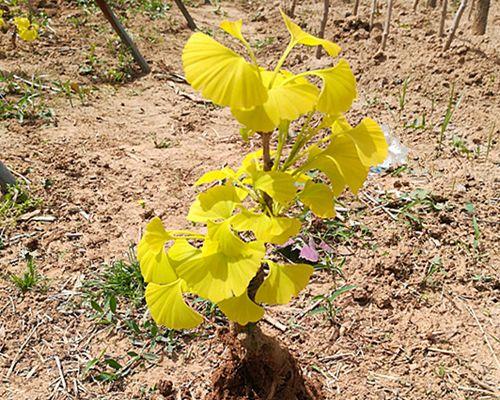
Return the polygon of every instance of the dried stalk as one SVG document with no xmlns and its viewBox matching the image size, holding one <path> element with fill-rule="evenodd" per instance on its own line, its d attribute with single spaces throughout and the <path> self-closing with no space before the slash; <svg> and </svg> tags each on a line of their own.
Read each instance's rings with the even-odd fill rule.
<svg viewBox="0 0 500 400">
<path fill-rule="evenodd" d="M 323 17 L 321 23 L 319 34 L 318 36 L 323 39 L 325 36 L 325 32 L 328 19 L 329 7 L 329 0 L 324 0 L 324 8 Z M 322 47 L 318 46 L 316 50 L 316 58 L 320 60 L 322 52 Z"/>
<path fill-rule="evenodd" d="M 457 30 L 462 16 L 467 5 L 467 0 L 462 0 L 460 5 L 455 16 L 451 30 L 447 40 L 444 45 L 443 50 L 443 51 L 447 51 L 450 47 L 455 35 L 456 31 Z"/>
<path fill-rule="evenodd" d="M 419 0 L 415 0 L 413 4 L 413 11 L 416 11 L 419 3 Z"/>
</svg>

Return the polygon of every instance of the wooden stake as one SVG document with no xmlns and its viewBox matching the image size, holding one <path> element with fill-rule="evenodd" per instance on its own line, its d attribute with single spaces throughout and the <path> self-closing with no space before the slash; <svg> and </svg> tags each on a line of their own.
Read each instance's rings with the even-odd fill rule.
<svg viewBox="0 0 500 400">
<path fill-rule="evenodd" d="M 419 3 L 419 0 L 415 0 L 413 4 L 413 11 L 416 11 Z"/>
<path fill-rule="evenodd" d="M 325 35 L 325 31 L 328 19 L 329 7 L 329 0 L 324 0 L 324 10 L 319 33 L 319 37 L 323 39 Z M 322 52 L 322 47 L 318 46 L 316 50 L 316 58 L 320 60 Z"/>
<path fill-rule="evenodd" d="M 381 51 L 385 51 L 387 39 L 389 35 L 390 31 L 390 27 L 391 19 L 392 14 L 393 0 L 388 0 L 388 7 L 387 11 L 385 24 L 381 43 Z"/>
<path fill-rule="evenodd" d="M 137 48 L 135 44 L 119 20 L 108 5 L 105 0 L 96 0 L 96 2 L 106 18 L 110 23 L 115 31 L 119 36 L 122 42 L 126 44 L 131 52 L 134 59 L 140 66 L 144 74 L 148 74 L 151 70 L 148 64 L 144 58 L 140 53 Z"/>
<path fill-rule="evenodd" d="M 465 9 L 467 4 L 467 0 L 462 0 L 455 16 L 451 30 L 447 40 L 444 45 L 443 47 L 443 51 L 447 51 L 449 49 L 459 25 L 460 21 Z"/>
<path fill-rule="evenodd" d="M 443 37 L 444 35 L 444 28 L 446 19 L 447 11 L 447 1 L 449 0 L 443 0 L 442 5 L 441 15 L 439 29 L 439 37 Z"/>
</svg>

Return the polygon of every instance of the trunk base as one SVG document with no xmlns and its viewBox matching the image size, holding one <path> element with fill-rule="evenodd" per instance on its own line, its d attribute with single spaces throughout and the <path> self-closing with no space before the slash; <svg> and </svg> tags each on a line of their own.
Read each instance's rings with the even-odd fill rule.
<svg viewBox="0 0 500 400">
<path fill-rule="evenodd" d="M 262 333 L 259 327 L 254 326 L 244 332 L 223 334 L 221 338 L 230 350 L 230 358 L 223 363 L 214 373 L 212 377 L 213 391 L 204 400 L 315 400 L 323 398 L 318 388 L 304 378 L 296 361 L 287 350 L 280 346 L 277 340 Z"/>
</svg>

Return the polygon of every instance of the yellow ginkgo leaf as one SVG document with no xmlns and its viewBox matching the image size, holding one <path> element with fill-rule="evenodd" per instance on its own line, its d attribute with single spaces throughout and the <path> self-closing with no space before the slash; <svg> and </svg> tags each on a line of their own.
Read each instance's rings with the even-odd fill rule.
<svg viewBox="0 0 500 400">
<path fill-rule="evenodd" d="M 202 175 L 195 183 L 197 186 L 211 183 L 215 181 L 218 181 L 226 179 L 235 179 L 236 175 L 235 171 L 228 167 L 218 170 L 209 171 Z"/>
<path fill-rule="evenodd" d="M 334 115 L 348 111 L 357 95 L 356 84 L 356 79 L 347 61 L 342 58 L 337 65 L 331 68 L 327 69 L 311 71 L 309 74 L 317 76 L 321 78 L 323 83 L 317 106 L 317 110 L 325 113 Z"/>
<path fill-rule="evenodd" d="M 183 239 L 177 239 L 174 243 L 169 249 L 167 253 L 168 260 L 170 264 L 174 270 L 180 265 L 184 262 L 200 253 L 201 250 L 191 245 L 187 240 Z"/>
<path fill-rule="evenodd" d="M 166 242 L 172 239 L 172 236 L 166 232 L 160 219 L 155 216 L 147 225 L 144 233 L 137 247 L 137 256 L 142 274 L 145 282 L 154 282 L 159 284 L 172 282 L 176 280 L 177 276 L 169 262 L 165 253 L 164 247 Z"/>
<path fill-rule="evenodd" d="M 165 326 L 171 329 L 193 329 L 204 321 L 202 316 L 196 312 L 185 303 L 182 294 L 183 281 L 179 279 L 167 285 L 161 285 L 154 283 L 148 283 L 145 293 L 146 302 L 153 318 L 157 324 Z"/>
<path fill-rule="evenodd" d="M 305 264 L 278 264 L 268 260 L 269 272 L 263 283 L 257 291 L 255 299 L 256 303 L 264 303 L 272 305 L 281 304 L 285 304 L 289 302 L 293 296 L 297 296 L 301 290 L 305 288 L 314 270 L 312 266 Z"/>
<path fill-rule="evenodd" d="M 353 128 L 347 120 L 344 114 L 339 114 L 338 115 L 326 117 L 325 120 L 331 118 L 330 122 L 332 135 L 333 134 L 334 135 L 338 133 L 343 133 L 346 131 L 353 129 Z"/>
<path fill-rule="evenodd" d="M 173 239 L 172 235 L 164 229 L 163 223 L 159 217 L 154 217 L 146 226 L 141 242 L 144 242 L 153 252 L 158 253 L 162 249 L 163 249 L 166 242 Z"/>
<path fill-rule="evenodd" d="M 200 91 L 204 97 L 209 99 L 216 104 L 233 108 L 251 108 L 264 103 L 268 99 L 267 91 L 262 83 L 256 66 L 248 62 L 242 57 L 205 34 L 198 32 L 192 35 L 184 47 L 182 58 L 186 78 L 193 88 Z"/>
<path fill-rule="evenodd" d="M 358 152 L 359 157 L 361 161 L 366 167 L 375 166 L 381 163 L 386 159 L 388 152 L 388 145 L 381 127 L 373 120 L 369 118 L 365 118 L 353 129 L 348 129 L 344 131 L 344 134 L 350 137 L 354 144 Z"/>
<path fill-rule="evenodd" d="M 230 35 L 237 39 L 246 45 L 248 45 L 247 41 L 245 39 L 242 34 L 242 23 L 243 25 L 242 19 L 240 19 L 236 21 L 228 21 L 226 20 L 220 23 L 220 28 Z"/>
<path fill-rule="evenodd" d="M 368 174 L 369 168 L 362 163 L 359 156 L 358 151 L 351 138 L 344 134 L 338 134 L 333 137 L 331 142 L 327 148 L 310 159 L 307 164 L 307 169 L 316 169 L 321 171 L 326 174 L 332 183 L 333 194 L 335 198 L 342 192 L 346 185 L 347 185 L 355 195 L 363 184 Z"/>
<path fill-rule="evenodd" d="M 282 72 L 277 75 L 272 88 L 268 92 L 268 100 L 262 105 L 257 106 L 251 109 L 232 109 L 231 111 L 234 117 L 244 126 L 254 131 L 263 132 L 271 132 L 277 127 L 282 120 L 292 121 L 314 109 L 318 99 L 319 91 L 317 87 L 308 82 L 305 78 L 295 77 L 291 74 Z M 268 86 L 272 79 L 273 73 L 262 69 L 261 74 L 264 85 Z"/>
<path fill-rule="evenodd" d="M 177 272 L 181 278 L 185 280 L 190 289 L 199 295 L 216 303 L 228 298 L 241 295 L 246 289 L 260 267 L 261 261 L 265 254 L 265 247 L 263 243 L 255 241 L 246 243 L 242 241 L 231 232 L 228 223 L 218 224 L 209 223 L 207 236 L 201 249 L 201 253 L 192 257 L 183 263 L 177 268 Z"/>
<path fill-rule="evenodd" d="M 309 180 L 302 191 L 300 192 L 299 197 L 302 202 L 311 209 L 311 211 L 319 217 L 324 218 L 332 218 L 335 216 L 334 199 L 333 193 L 329 186 L 323 183 L 315 183 Z"/>
<path fill-rule="evenodd" d="M 299 233 L 301 226 L 301 221 L 295 218 L 281 217 L 270 217 L 264 214 L 257 214 L 243 209 L 241 213 L 234 215 L 230 221 L 232 227 L 238 231 L 252 231 L 258 241 L 259 241 L 281 245 L 287 242 L 290 238 L 295 236 Z"/>
<path fill-rule="evenodd" d="M 227 299 L 217 304 L 221 311 L 227 316 L 229 320 L 236 322 L 240 325 L 244 326 L 251 322 L 256 322 L 262 318 L 264 314 L 264 309 L 252 301 L 248 296 L 247 291 L 239 296 Z"/>
<path fill-rule="evenodd" d="M 164 250 L 162 249 L 157 253 L 152 252 L 142 240 L 141 241 L 138 246 L 138 259 L 140 266 L 141 273 L 145 282 L 153 282 L 159 284 L 164 284 L 172 282 L 178 278 Z"/>
<path fill-rule="evenodd" d="M 269 195 L 274 200 L 279 203 L 284 205 L 287 204 L 294 199 L 297 190 L 294 178 L 288 173 L 276 171 L 270 171 L 266 172 L 262 171 L 254 175 L 254 187 L 259 190 L 261 190 Z"/>
<path fill-rule="evenodd" d="M 237 204 L 239 204 L 245 197 L 246 193 L 241 190 L 237 190 L 233 185 L 221 185 L 219 186 L 215 186 L 198 195 L 196 200 L 192 205 L 188 214 L 187 219 L 194 222 L 200 222 L 213 221 L 230 218 Z"/>
<path fill-rule="evenodd" d="M 284 20 L 286 26 L 291 36 L 292 43 L 297 44 L 302 44 L 308 46 L 319 46 L 321 45 L 330 56 L 335 57 L 340 53 L 341 49 L 338 45 L 328 40 L 324 39 L 318 38 L 310 34 L 305 32 L 295 23 L 281 10 L 280 11 L 282 16 Z"/>
</svg>

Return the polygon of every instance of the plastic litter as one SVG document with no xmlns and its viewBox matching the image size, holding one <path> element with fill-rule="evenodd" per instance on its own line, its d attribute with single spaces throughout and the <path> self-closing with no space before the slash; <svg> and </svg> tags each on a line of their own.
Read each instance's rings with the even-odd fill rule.
<svg viewBox="0 0 500 400">
<path fill-rule="evenodd" d="M 380 173 L 387 169 L 392 167 L 396 167 L 401 165 L 406 164 L 408 152 L 408 148 L 402 144 L 396 136 L 392 134 L 389 127 L 385 125 L 381 125 L 385 137 L 389 147 L 388 150 L 388 155 L 384 162 L 375 167 L 370 170 L 375 173 Z"/>
</svg>

